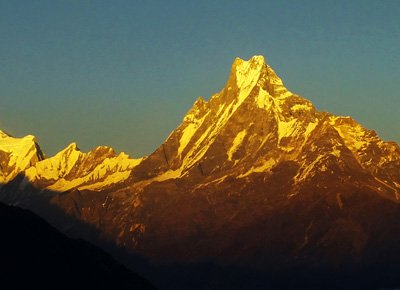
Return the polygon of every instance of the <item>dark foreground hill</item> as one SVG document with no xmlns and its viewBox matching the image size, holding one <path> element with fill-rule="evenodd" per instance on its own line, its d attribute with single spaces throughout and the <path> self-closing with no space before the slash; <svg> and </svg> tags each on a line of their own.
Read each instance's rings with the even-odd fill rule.
<svg viewBox="0 0 400 290">
<path fill-rule="evenodd" d="M 0 244 L 0 263 L 1 289 L 156 289 L 144 279 L 124 267 L 103 251 L 82 240 L 76 240 L 68 238 L 59 232 L 42 219 L 29 211 L 0 203 L 0 229 L 1 233 Z"/>
</svg>

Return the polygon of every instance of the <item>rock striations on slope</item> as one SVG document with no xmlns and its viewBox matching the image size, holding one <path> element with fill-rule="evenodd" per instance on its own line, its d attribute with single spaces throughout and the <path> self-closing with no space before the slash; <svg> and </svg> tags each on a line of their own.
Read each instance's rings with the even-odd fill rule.
<svg viewBox="0 0 400 290">
<path fill-rule="evenodd" d="M 73 145 L 51 158 L 33 162 L 35 166 L 21 165 L 16 169 L 10 165 L 3 175 L 14 176 L 17 171 L 23 172 L 34 188 L 24 189 L 23 181 L 16 179 L 3 187 L 1 194 L 8 203 L 16 202 L 29 190 L 25 203 L 29 208 L 29 196 L 39 194 L 44 189 L 65 193 L 48 196 L 51 202 L 68 214 L 99 229 L 103 236 L 114 240 L 118 245 L 155 261 L 193 263 L 208 261 L 222 265 L 232 265 L 273 271 L 281 271 L 298 267 L 337 269 L 344 267 L 363 271 L 372 265 L 380 265 L 379 257 L 383 255 L 388 266 L 400 257 L 400 225 L 394 221 L 400 219 L 400 147 L 395 143 L 382 141 L 375 132 L 364 128 L 353 119 L 318 111 L 311 102 L 287 90 L 282 81 L 260 55 L 247 60 L 235 59 L 226 86 L 207 101 L 199 98 L 184 118 L 182 123 L 153 154 L 140 160 L 131 160 L 124 156 L 109 156 L 109 149 L 100 147 L 86 155 L 77 151 Z M 19 192 L 16 199 L 8 193 L 11 189 Z M 106 168 L 112 168 L 107 177 L 100 172 L 108 172 Z"/>
</svg>

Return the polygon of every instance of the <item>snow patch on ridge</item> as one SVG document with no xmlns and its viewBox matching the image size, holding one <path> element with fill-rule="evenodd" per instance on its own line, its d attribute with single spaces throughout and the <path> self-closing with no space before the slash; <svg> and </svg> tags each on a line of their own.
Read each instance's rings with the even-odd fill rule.
<svg viewBox="0 0 400 290">
<path fill-rule="evenodd" d="M 314 169 L 316 168 L 323 172 L 327 170 L 326 166 L 319 166 L 319 165 L 322 160 L 327 158 L 325 154 L 321 154 L 323 155 L 320 155 L 308 165 L 303 165 L 303 170 L 300 170 L 296 176 L 294 178 L 295 183 L 297 184 L 315 175 L 315 171 Z"/>
<path fill-rule="evenodd" d="M 305 139 L 307 139 L 311 132 L 315 129 L 318 124 L 318 122 L 310 122 L 307 126 L 306 130 L 304 134 L 305 135 Z"/>
<path fill-rule="evenodd" d="M 268 92 L 262 89 L 261 88 L 258 95 L 257 93 L 256 99 L 256 103 L 258 107 L 258 108 L 268 110 L 272 105 L 273 104 L 272 97 Z"/>
<path fill-rule="evenodd" d="M 304 111 L 308 111 L 312 109 L 312 106 L 311 105 L 307 103 L 308 104 L 296 104 L 291 107 L 291 109 L 293 112 Z"/>
<path fill-rule="evenodd" d="M 169 170 L 158 176 L 152 179 L 152 181 L 156 181 L 161 182 L 170 179 L 175 179 L 181 177 L 182 169 L 182 167 L 176 170 Z"/>
<path fill-rule="evenodd" d="M 190 115 L 185 118 L 191 121 L 183 131 L 180 141 L 180 145 L 178 149 L 178 155 L 181 155 L 184 150 L 198 129 L 203 123 L 208 114 L 208 113 L 199 120 L 195 119 L 193 115 Z"/>
<path fill-rule="evenodd" d="M 232 145 L 228 152 L 228 160 L 232 161 L 233 154 L 235 153 L 242 143 L 247 133 L 247 132 L 246 128 L 238 133 L 233 141 Z"/>
<path fill-rule="evenodd" d="M 254 166 L 249 170 L 246 172 L 242 174 L 238 175 L 238 178 L 243 178 L 250 175 L 250 174 L 257 173 L 265 172 L 269 170 L 278 163 L 277 162 L 275 159 L 270 158 L 260 165 L 255 167 Z"/>
</svg>

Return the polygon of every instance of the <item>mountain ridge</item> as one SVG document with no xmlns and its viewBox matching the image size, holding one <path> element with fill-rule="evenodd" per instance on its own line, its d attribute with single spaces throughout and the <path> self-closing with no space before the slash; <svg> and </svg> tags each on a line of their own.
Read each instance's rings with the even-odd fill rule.
<svg viewBox="0 0 400 290">
<path fill-rule="evenodd" d="M 77 188 L 94 190 L 105 187 L 116 182 L 121 182 L 128 177 L 131 169 L 141 162 L 142 159 L 133 159 L 123 152 L 117 155 L 111 147 L 103 146 L 99 146 L 86 153 L 81 152 L 75 141 L 53 156 L 46 158 L 43 153 L 34 136 L 28 135 L 22 138 L 15 138 L 1 132 L 0 139 L 0 153 L 3 157 L 0 164 L 1 174 L 0 184 L 4 184 L 13 180 L 18 174 L 22 174 L 26 177 L 27 181 L 40 187 L 58 191 L 67 190 Z"/>
<path fill-rule="evenodd" d="M 382 142 L 373 131 L 366 130 L 350 117 L 335 116 L 328 113 L 317 112 L 311 102 L 287 90 L 282 81 L 271 68 L 267 65 L 263 56 L 257 55 L 246 61 L 237 57 L 232 64 L 230 75 L 224 89 L 220 93 L 214 94 L 208 102 L 200 96 L 185 116 L 181 125 L 171 133 L 162 146 L 154 152 L 161 152 L 168 167 L 174 168 L 165 176 L 158 177 L 158 181 L 173 177 L 178 177 L 197 162 L 197 158 L 207 148 L 207 144 L 200 150 L 193 150 L 194 145 L 203 146 L 204 140 L 193 138 L 200 126 L 209 125 L 214 121 L 216 125 L 207 138 L 213 140 L 219 131 L 235 112 L 249 97 L 253 90 L 256 95 L 255 102 L 259 108 L 273 114 L 276 121 L 278 137 L 278 148 L 290 152 L 294 147 L 285 147 L 284 143 L 288 143 L 287 139 L 297 130 L 307 136 L 316 127 L 318 122 L 323 119 L 322 114 L 328 114 L 330 123 L 345 142 L 345 146 L 357 155 L 357 160 L 362 161 L 362 157 L 356 154 L 366 142 L 358 139 L 367 133 L 381 145 L 385 143 L 383 150 L 394 152 L 398 146 L 395 142 Z M 22 138 L 21 142 L 25 142 L 25 147 L 31 147 L 34 141 L 38 154 L 30 148 L 25 151 L 33 153 L 37 158 L 20 161 L 21 165 L 16 165 L 15 171 L 8 175 L 3 174 L 3 182 L 9 182 L 20 172 L 26 171 L 30 181 L 38 180 L 38 171 L 33 165 L 45 158 L 34 136 L 29 135 Z M 246 139 L 247 130 L 242 130 L 231 141 L 232 146 L 226 149 L 230 162 L 239 149 L 241 140 Z M 134 169 L 142 160 L 151 159 L 154 153 L 147 157 L 132 160 L 121 152 L 118 162 L 130 163 L 125 169 Z M 178 160 L 171 160 L 170 152 L 166 152 L 165 146 L 178 141 L 179 144 L 175 158 Z M 50 160 L 57 159 L 71 147 L 73 152 L 80 151 L 75 143 L 72 143 L 54 156 L 45 159 Z M 217 121 L 213 120 L 203 124 L 205 118 L 214 113 L 218 116 Z M 72 189 L 74 185 L 69 186 L 61 184 L 49 189 Z M 13 137 L 1 132 L 1 138 L 5 144 Z M 301 114 L 306 115 L 306 124 L 297 124 Z M 112 148 L 101 146 L 89 151 L 89 155 L 103 148 Z M 178 173 L 176 163 L 180 163 L 182 168 Z M 122 181 L 127 178 L 122 176 L 117 181 Z M 194 155 L 191 161 L 188 155 Z M 178 130 L 178 137 L 173 136 Z M 218 104 L 218 111 L 214 110 Z M 168 141 L 172 138 L 180 139 Z M 18 156 L 25 154 L 18 152 Z M 189 147 L 192 151 L 187 153 Z M 238 159 L 232 161 L 236 164 Z M 180 160 L 183 156 L 187 159 Z M 288 104 L 287 98 L 291 99 Z M 226 108 L 221 104 L 225 103 Z M 53 176 L 54 180 L 58 176 Z M 197 140 L 198 144 L 194 144 Z"/>
</svg>

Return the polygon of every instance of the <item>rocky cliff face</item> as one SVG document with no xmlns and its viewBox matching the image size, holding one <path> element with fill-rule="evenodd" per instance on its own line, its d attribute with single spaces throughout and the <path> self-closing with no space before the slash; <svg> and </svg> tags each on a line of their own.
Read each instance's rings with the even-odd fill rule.
<svg viewBox="0 0 400 290">
<path fill-rule="evenodd" d="M 280 79 L 260 55 L 247 60 L 235 59 L 226 86 L 207 101 L 200 97 L 184 118 L 182 123 L 153 154 L 141 160 L 132 160 L 123 155 L 115 156 L 109 148 L 100 147 L 88 154 L 79 153 L 74 143 L 54 157 L 41 161 L 37 155 L 35 166 L 22 165 L 4 172 L 23 172 L 34 188 L 25 189 L 17 179 L 3 188 L 1 194 L 10 203 L 28 191 L 30 196 L 39 194 L 44 189 L 65 193 L 49 195 L 49 200 L 68 214 L 99 229 L 105 238 L 110 238 L 125 248 L 155 261 L 192 263 L 206 260 L 225 265 L 237 265 L 271 271 L 307 267 L 315 269 L 349 267 L 360 268 L 379 264 L 379 257 L 383 255 L 389 266 L 400 257 L 400 224 L 396 222 L 400 217 L 400 150 L 397 144 L 381 140 L 375 132 L 364 128 L 350 117 L 342 117 L 319 111 L 307 100 L 287 90 Z M 25 204 L 29 207 L 29 198 L 25 198 Z M 6 194 L 11 190 L 19 195 Z"/>
</svg>

